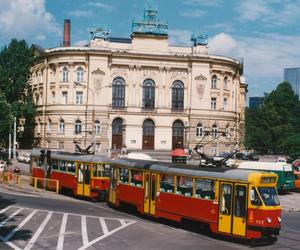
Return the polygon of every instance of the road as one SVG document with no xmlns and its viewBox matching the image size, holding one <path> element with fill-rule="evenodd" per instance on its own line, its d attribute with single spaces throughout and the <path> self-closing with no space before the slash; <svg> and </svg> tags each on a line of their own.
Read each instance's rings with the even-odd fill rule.
<svg viewBox="0 0 300 250">
<path fill-rule="evenodd" d="M 105 203 L 96 203 L 68 198 L 53 199 L 40 197 L 33 195 L 27 195 L 0 189 L 0 249 L 73 249 L 105 249 L 109 250 L 130 249 L 136 250 L 161 249 L 167 250 L 192 249 L 213 249 L 217 250 L 238 249 L 250 249 L 246 242 L 229 241 L 203 232 L 197 233 L 190 230 L 186 230 L 173 223 L 151 220 L 135 214 L 130 214 L 111 208 Z M 275 245 L 257 247 L 253 249 L 300 249 L 300 226 L 298 222 L 300 218 L 300 213 L 285 212 L 283 216 L 283 229 Z"/>
</svg>

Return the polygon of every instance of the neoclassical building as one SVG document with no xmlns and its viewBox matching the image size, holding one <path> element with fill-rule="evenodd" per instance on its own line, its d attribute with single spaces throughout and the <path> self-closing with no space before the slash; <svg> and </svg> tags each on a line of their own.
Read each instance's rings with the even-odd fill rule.
<svg viewBox="0 0 300 250">
<path fill-rule="evenodd" d="M 211 154 L 230 151 L 235 147 L 241 146 L 244 134 L 244 113 L 246 89 L 247 86 L 242 76 L 243 64 L 236 59 L 208 54 L 207 37 L 192 35 L 193 46 L 187 47 L 169 45 L 167 23 L 157 20 L 157 12 L 152 9 L 147 9 L 143 20 L 133 21 L 131 38 L 112 38 L 108 30 L 97 28 L 91 29 L 91 40 L 87 46 L 70 46 L 69 31 L 69 20 L 65 24 L 64 46 L 45 50 L 35 45 L 36 62 L 33 67 L 30 81 L 37 107 L 35 136 L 37 146 L 53 149 L 74 150 L 74 140 L 84 147 L 94 142 L 97 152 L 104 151 L 110 148 L 120 148 L 125 145 L 130 150 L 169 150 L 180 147 L 192 148 L 200 141 L 207 144 L 204 149 L 206 153 Z"/>
</svg>

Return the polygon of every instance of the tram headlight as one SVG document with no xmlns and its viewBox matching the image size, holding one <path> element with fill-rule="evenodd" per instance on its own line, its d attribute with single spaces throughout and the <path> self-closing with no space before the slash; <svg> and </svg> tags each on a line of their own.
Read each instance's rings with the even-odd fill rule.
<svg viewBox="0 0 300 250">
<path fill-rule="evenodd" d="M 281 217 L 278 217 L 278 222 L 281 223 Z"/>
<path fill-rule="evenodd" d="M 267 217 L 267 222 L 270 224 L 272 222 L 271 218 Z"/>
</svg>

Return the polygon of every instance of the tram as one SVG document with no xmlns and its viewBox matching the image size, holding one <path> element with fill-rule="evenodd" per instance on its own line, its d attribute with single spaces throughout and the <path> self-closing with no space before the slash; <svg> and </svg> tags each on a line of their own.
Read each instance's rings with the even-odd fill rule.
<svg viewBox="0 0 300 250">
<path fill-rule="evenodd" d="M 261 172 L 246 170 L 223 168 L 201 168 L 191 165 L 128 159 L 116 159 L 111 162 L 111 177 L 109 197 L 109 203 L 117 207 L 123 204 L 136 207 L 137 211 L 150 216 L 172 220 L 179 222 L 186 221 L 192 221 L 201 224 L 208 225 L 212 232 L 232 237 L 255 240 L 266 239 L 272 239 L 274 235 L 278 235 L 281 227 L 281 208 L 276 187 L 277 175 L 273 173 Z"/>
<path fill-rule="evenodd" d="M 109 160 L 106 156 L 88 155 L 82 155 L 58 151 L 52 151 L 50 160 L 48 159 L 46 174 L 45 173 L 44 161 L 40 159 L 41 154 L 40 149 L 34 149 L 31 154 L 30 166 L 32 177 L 45 178 L 59 181 L 59 190 L 67 190 L 72 192 L 76 196 L 87 197 L 93 199 L 107 200 L 109 188 Z"/>
</svg>

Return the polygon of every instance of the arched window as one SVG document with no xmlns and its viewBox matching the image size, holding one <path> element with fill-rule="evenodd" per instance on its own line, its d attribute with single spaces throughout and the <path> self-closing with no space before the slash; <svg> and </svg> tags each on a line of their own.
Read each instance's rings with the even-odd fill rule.
<svg viewBox="0 0 300 250">
<path fill-rule="evenodd" d="M 78 118 L 75 122 L 75 134 L 81 134 L 82 130 L 82 125 L 80 120 Z"/>
<path fill-rule="evenodd" d="M 228 123 L 225 128 L 225 135 L 228 140 L 230 138 L 229 125 Z"/>
<path fill-rule="evenodd" d="M 183 109 L 184 103 L 184 86 L 182 82 L 180 81 L 175 81 L 172 86 L 172 109 L 181 110 Z"/>
<path fill-rule="evenodd" d="M 146 136 L 154 136 L 154 130 L 155 126 L 153 121 L 150 119 L 146 119 L 143 124 L 143 135 Z"/>
<path fill-rule="evenodd" d="M 95 127 L 95 134 L 100 134 L 100 128 L 101 130 L 100 121 L 98 120 L 96 120 L 94 125 Z"/>
<path fill-rule="evenodd" d="M 212 89 L 216 89 L 217 87 L 217 76 L 215 75 L 213 75 L 211 79 L 211 87 Z"/>
<path fill-rule="evenodd" d="M 64 66 L 63 69 L 62 74 L 62 78 L 63 82 L 68 82 L 68 72 L 69 74 L 67 66 Z"/>
<path fill-rule="evenodd" d="M 122 135 L 123 133 L 123 120 L 121 118 L 117 118 L 113 120 L 112 125 L 112 135 Z"/>
<path fill-rule="evenodd" d="M 224 79 L 224 89 L 227 90 L 228 86 L 228 79 L 227 75 Z"/>
<path fill-rule="evenodd" d="M 119 77 L 118 77 L 113 80 L 112 89 L 112 107 L 117 108 L 124 107 L 125 105 L 125 82 L 123 78 Z"/>
<path fill-rule="evenodd" d="M 52 127 L 52 123 L 51 119 L 48 119 L 47 130 L 48 133 L 51 133 Z"/>
<path fill-rule="evenodd" d="M 148 109 L 154 109 L 155 107 L 155 85 L 154 81 L 150 79 L 146 79 L 143 84 L 143 108 Z"/>
<path fill-rule="evenodd" d="M 199 137 L 203 136 L 203 125 L 200 123 L 198 123 L 196 129 L 196 136 Z"/>
<path fill-rule="evenodd" d="M 62 133 L 62 135 L 65 131 L 65 123 L 63 119 L 60 119 L 59 124 L 59 133 Z"/>
<path fill-rule="evenodd" d="M 224 98 L 223 103 L 223 109 L 226 110 L 227 110 L 228 106 L 228 99 L 226 98 Z"/>
<path fill-rule="evenodd" d="M 212 137 L 216 138 L 218 134 L 218 128 L 216 124 L 215 123 L 212 127 Z"/>
<path fill-rule="evenodd" d="M 76 74 L 77 78 L 77 82 L 79 83 L 83 82 L 84 71 L 82 67 L 78 67 L 77 70 Z"/>
</svg>

